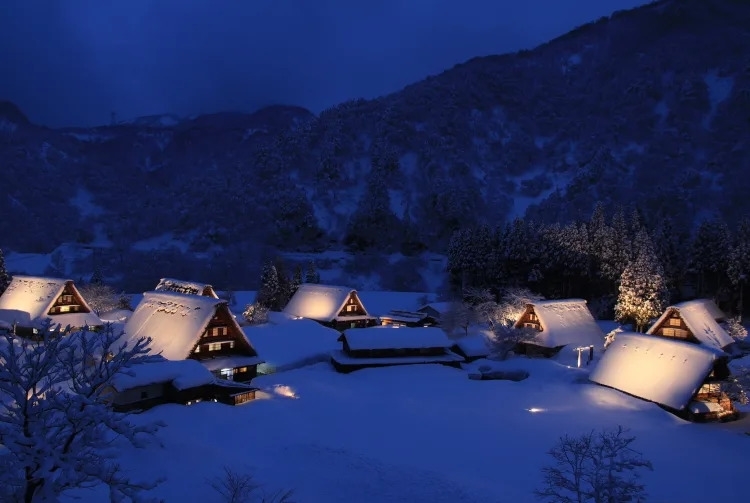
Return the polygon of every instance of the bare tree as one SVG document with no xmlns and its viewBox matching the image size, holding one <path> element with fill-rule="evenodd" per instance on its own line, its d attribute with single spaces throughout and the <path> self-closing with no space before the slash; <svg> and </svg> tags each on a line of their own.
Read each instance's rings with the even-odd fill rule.
<svg viewBox="0 0 750 503">
<path fill-rule="evenodd" d="M 242 314 L 247 324 L 252 325 L 257 325 L 265 323 L 268 321 L 268 313 L 269 309 L 265 306 L 261 304 L 256 303 L 248 304 Z"/>
<path fill-rule="evenodd" d="M 458 331 L 463 332 L 462 335 L 468 335 L 468 331 L 474 319 L 474 313 L 469 305 L 463 302 L 455 301 L 450 303 L 449 307 L 446 312 L 441 315 L 441 324 L 443 328 L 449 335 L 453 335 Z"/>
<path fill-rule="evenodd" d="M 79 291 L 88 304 L 97 315 L 119 308 L 121 305 L 121 295 L 117 294 L 113 288 L 100 282 L 93 282 L 79 286 Z"/>
<path fill-rule="evenodd" d="M 292 503 L 291 498 L 293 491 L 289 490 L 268 494 L 263 490 L 262 485 L 255 482 L 254 477 L 250 472 L 242 472 L 224 465 L 222 474 L 207 481 L 210 486 L 220 495 L 224 503 L 249 503 L 253 502 L 262 503 Z"/>
<path fill-rule="evenodd" d="M 603 430 L 597 433 L 593 431 L 578 437 L 563 436 L 549 452 L 555 464 L 541 468 L 544 475 L 544 485 L 533 493 L 540 499 L 555 503 L 581 503 L 585 502 L 608 503 L 643 502 L 646 497 L 645 487 L 639 481 L 639 469 L 653 469 L 652 464 L 630 446 L 636 438 L 628 435 L 622 425 L 613 430 Z"/>
<path fill-rule="evenodd" d="M 116 343 L 121 334 L 115 334 L 109 324 L 100 332 L 78 332 L 67 335 L 60 329 L 46 325 L 41 332 L 41 339 L 33 341 L 6 336 L 0 338 L 0 421 L 0 444 L 6 448 L 0 453 L 0 501 L 56 501 L 58 496 L 70 490 L 106 484 L 109 488 L 111 501 L 121 501 L 125 498 L 143 502 L 143 493 L 160 482 L 136 482 L 127 477 L 116 462 L 113 441 L 120 437 L 138 448 L 153 440 L 158 424 L 134 426 L 125 414 L 115 413 L 107 404 L 114 376 L 121 372 L 127 372 L 130 365 L 148 358 L 150 339 L 141 339 L 132 346 Z"/>
</svg>

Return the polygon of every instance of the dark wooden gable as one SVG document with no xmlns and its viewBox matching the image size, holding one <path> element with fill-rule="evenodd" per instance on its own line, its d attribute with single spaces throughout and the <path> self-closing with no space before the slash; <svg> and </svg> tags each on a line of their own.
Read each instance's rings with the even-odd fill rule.
<svg viewBox="0 0 750 503">
<path fill-rule="evenodd" d="M 191 357 L 198 359 L 214 357 L 224 355 L 236 355 L 257 356 L 256 351 L 248 342 L 241 329 L 237 324 L 228 308 L 227 304 L 221 303 L 216 306 L 216 311 L 203 333 L 201 334 L 198 342 L 191 353 Z"/>
<path fill-rule="evenodd" d="M 53 316 L 58 314 L 77 313 L 89 313 L 90 311 L 86 306 L 81 295 L 75 287 L 72 281 L 67 281 L 61 293 L 50 308 L 47 314 Z"/>
<path fill-rule="evenodd" d="M 338 317 L 355 316 L 363 316 L 368 315 L 363 305 L 356 292 L 352 291 L 347 298 L 346 302 L 341 310 L 338 314 Z"/>
<path fill-rule="evenodd" d="M 535 312 L 533 305 L 529 304 L 526 307 L 523 313 L 519 318 L 515 326 L 517 328 L 524 328 L 533 329 L 542 332 L 542 327 L 538 317 Z"/>
<path fill-rule="evenodd" d="M 698 343 L 698 339 L 692 333 L 681 316 L 679 310 L 672 308 L 671 307 L 665 318 L 656 326 L 652 333 L 653 335 L 677 339 Z"/>
</svg>

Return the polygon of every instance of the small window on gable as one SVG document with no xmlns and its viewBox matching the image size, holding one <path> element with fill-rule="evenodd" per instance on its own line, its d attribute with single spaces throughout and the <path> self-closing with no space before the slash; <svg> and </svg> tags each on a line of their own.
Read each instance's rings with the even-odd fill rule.
<svg viewBox="0 0 750 503">
<path fill-rule="evenodd" d="M 681 323 L 681 322 L 680 318 L 674 317 L 669 319 L 669 325 L 671 326 L 675 326 L 679 327 Z"/>
<path fill-rule="evenodd" d="M 351 304 L 347 306 L 347 312 L 352 312 L 356 311 L 356 308 L 357 306 L 353 304 Z"/>
</svg>

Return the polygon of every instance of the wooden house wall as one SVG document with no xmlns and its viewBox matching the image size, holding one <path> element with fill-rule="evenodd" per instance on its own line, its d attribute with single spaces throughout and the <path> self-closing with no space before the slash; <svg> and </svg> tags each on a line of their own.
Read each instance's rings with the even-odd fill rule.
<svg viewBox="0 0 750 503">
<path fill-rule="evenodd" d="M 58 314 L 77 313 L 89 313 L 90 311 L 86 307 L 81 296 L 75 288 L 74 288 L 72 283 L 68 282 L 64 287 L 61 293 L 50 308 L 47 314 L 53 316 Z"/>
<path fill-rule="evenodd" d="M 351 328 L 365 328 L 375 326 L 378 321 L 374 318 L 367 318 L 365 319 L 350 320 L 342 319 L 337 319 L 332 322 L 323 324 L 332 328 L 342 331 Z"/>
<path fill-rule="evenodd" d="M 516 323 L 516 328 L 528 328 L 542 332 L 542 328 L 539 319 L 534 310 L 533 306 L 527 306 L 524 312 Z"/>
<path fill-rule="evenodd" d="M 345 304 L 339 313 L 337 317 L 358 316 L 363 316 L 368 315 L 361 301 L 356 293 L 352 292 L 347 299 Z"/>
<path fill-rule="evenodd" d="M 680 315 L 678 310 L 672 309 L 668 316 L 653 330 L 652 334 L 654 335 L 692 342 L 698 343 L 699 341 L 689 329 Z"/>
<path fill-rule="evenodd" d="M 343 351 L 348 355 L 354 358 L 389 358 L 400 357 L 423 356 L 439 356 L 445 354 L 445 347 L 421 348 L 396 348 L 374 349 L 366 349 L 352 350 L 344 337 L 343 342 Z"/>
<path fill-rule="evenodd" d="M 256 356 L 255 352 L 249 345 L 244 335 L 234 322 L 231 314 L 226 305 L 220 304 L 217 308 L 215 315 L 210 321 L 195 347 L 191 353 L 191 357 L 198 360 L 220 356 L 239 355 Z"/>
</svg>

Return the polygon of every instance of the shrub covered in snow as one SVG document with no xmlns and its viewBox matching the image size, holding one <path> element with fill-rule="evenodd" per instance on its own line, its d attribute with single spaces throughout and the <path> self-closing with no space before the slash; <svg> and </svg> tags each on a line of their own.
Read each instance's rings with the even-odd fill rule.
<svg viewBox="0 0 750 503">
<path fill-rule="evenodd" d="M 748 334 L 747 330 L 741 323 L 739 318 L 734 318 L 734 317 L 727 320 L 726 327 L 727 333 L 736 341 L 744 341 Z"/>
<path fill-rule="evenodd" d="M 269 309 L 263 305 L 256 303 L 248 304 L 242 314 L 247 324 L 252 325 L 256 325 L 263 324 L 268 322 L 268 313 Z"/>
</svg>

